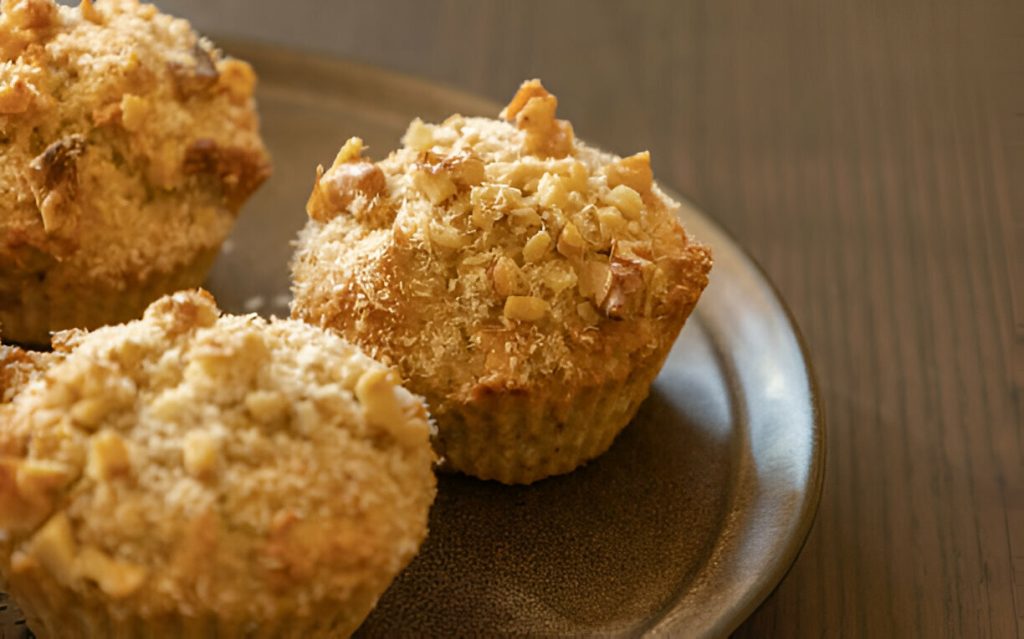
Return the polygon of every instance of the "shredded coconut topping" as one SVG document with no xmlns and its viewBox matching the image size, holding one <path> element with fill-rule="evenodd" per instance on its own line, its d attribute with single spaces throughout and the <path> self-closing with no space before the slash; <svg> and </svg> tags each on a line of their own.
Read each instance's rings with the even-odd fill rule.
<svg viewBox="0 0 1024 639">
<path fill-rule="evenodd" d="M 376 164 L 364 158 L 359 138 L 349 140 L 326 172 L 321 166 L 307 209 L 310 217 L 294 261 L 294 317 L 337 329 L 376 356 L 397 364 L 412 388 L 426 395 L 436 416 L 442 421 L 448 401 L 465 401 L 483 388 L 526 388 L 535 383 L 575 384 L 627 375 L 634 361 L 672 341 L 706 284 L 711 262 L 709 250 L 689 239 L 674 214 L 678 205 L 666 197 L 653 181 L 648 152 L 621 159 L 576 141 L 570 124 L 555 118 L 557 100 L 535 80 L 525 83 L 502 114 L 508 121 L 453 116 L 438 125 L 414 120 L 403 137 L 404 147 Z"/>
</svg>

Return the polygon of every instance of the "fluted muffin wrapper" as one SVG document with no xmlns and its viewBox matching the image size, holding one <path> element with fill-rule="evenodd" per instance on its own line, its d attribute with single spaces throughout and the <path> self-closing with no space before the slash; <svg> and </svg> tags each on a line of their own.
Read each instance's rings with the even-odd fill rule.
<svg viewBox="0 0 1024 639">
<path fill-rule="evenodd" d="M 5 341 L 32 345 L 49 346 L 51 332 L 72 328 L 92 329 L 139 318 L 151 302 L 165 294 L 201 285 L 218 255 L 219 245 L 199 252 L 194 258 L 170 272 L 157 272 L 138 282 L 128 282 L 122 287 L 107 283 L 83 281 L 72 286 L 64 286 L 45 280 L 41 282 L 26 281 L 16 296 L 17 302 L 12 305 L 0 307 L 0 336 Z"/>
<path fill-rule="evenodd" d="M 351 636 L 376 604 L 377 596 L 368 590 L 356 593 L 346 603 L 324 602 L 305 615 L 284 615 L 272 620 L 248 620 L 225 618 L 212 611 L 203 611 L 197 614 L 165 613 L 154 616 L 124 613 L 102 603 L 87 600 L 67 591 L 48 579 L 21 580 L 13 597 L 26 617 L 28 626 L 38 639 L 136 639 L 144 637 L 150 639 L 330 639 Z"/>
<path fill-rule="evenodd" d="M 623 379 L 615 379 L 573 390 L 537 386 L 530 390 L 491 391 L 476 401 L 456 403 L 437 416 L 439 427 L 437 446 L 445 459 L 443 469 L 458 471 L 474 477 L 510 484 L 528 484 L 541 479 L 570 472 L 607 451 L 616 437 L 634 417 L 658 374 L 671 347 L 671 340 L 660 351 L 649 354 Z"/>
</svg>

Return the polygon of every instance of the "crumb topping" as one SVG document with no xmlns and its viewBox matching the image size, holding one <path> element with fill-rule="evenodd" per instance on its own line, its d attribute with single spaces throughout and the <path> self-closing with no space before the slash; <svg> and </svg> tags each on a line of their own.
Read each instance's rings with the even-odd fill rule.
<svg viewBox="0 0 1024 639">
<path fill-rule="evenodd" d="M 8 542 L 0 569 L 8 577 L 51 578 L 83 597 L 100 596 L 145 615 L 215 608 L 227 617 L 272 618 L 283 610 L 302 616 L 324 601 L 341 601 L 367 584 L 382 589 L 411 558 L 426 534 L 427 513 L 435 491 L 426 409 L 421 399 L 402 389 L 392 372 L 338 337 L 297 321 L 266 321 L 255 316 L 221 316 L 209 294 L 186 291 L 154 302 L 142 320 L 73 336 L 72 349 L 27 383 L 0 412 L 0 535 Z M 9 375 L 9 358 L 0 370 Z"/>
<path fill-rule="evenodd" d="M 36 276 L 39 272 L 61 270 L 70 276 L 122 282 L 126 276 L 144 279 L 150 271 L 168 272 L 200 251 L 217 246 L 229 232 L 239 206 L 269 174 L 268 157 L 258 134 L 258 122 L 251 98 L 256 78 L 247 63 L 225 57 L 211 43 L 195 34 L 188 22 L 159 13 L 154 6 L 133 0 L 84 1 L 77 7 L 58 6 L 54 0 L 3 0 L 0 9 L 0 268 L 6 278 Z"/>
<path fill-rule="evenodd" d="M 438 125 L 414 120 L 403 138 L 404 147 L 376 164 L 364 158 L 361 139 L 349 139 L 329 169 L 319 168 L 307 209 L 310 218 L 294 261 L 294 316 L 337 329 L 374 355 L 397 364 L 414 389 L 426 395 L 436 416 L 452 396 L 468 397 L 485 387 L 524 388 L 537 381 L 581 383 L 629 373 L 631 362 L 672 339 L 705 286 L 711 263 L 709 250 L 688 238 L 674 213 L 678 205 L 663 194 L 653 180 L 648 152 L 621 159 L 576 141 L 571 124 L 556 118 L 557 101 L 537 80 L 524 83 L 498 120 L 453 116 Z"/>
</svg>

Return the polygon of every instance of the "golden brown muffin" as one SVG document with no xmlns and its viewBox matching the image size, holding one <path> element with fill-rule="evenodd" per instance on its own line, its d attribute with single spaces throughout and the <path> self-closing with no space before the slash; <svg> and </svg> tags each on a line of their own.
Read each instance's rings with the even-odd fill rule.
<svg viewBox="0 0 1024 639">
<path fill-rule="evenodd" d="M 361 157 L 362 142 L 354 137 L 345 144 L 329 170 L 319 169 L 307 209 L 310 218 L 293 262 L 294 317 L 333 329 L 400 370 L 411 390 L 425 396 L 439 425 L 438 448 L 453 468 L 481 478 L 521 484 L 568 471 L 603 452 L 636 412 L 683 324 L 706 285 L 711 262 L 709 250 L 688 238 L 675 215 L 678 205 L 664 195 L 653 181 L 647 152 L 620 159 L 576 141 L 569 123 L 555 119 L 556 100 L 536 80 L 525 83 L 502 114 L 506 121 L 454 116 L 437 126 L 414 120 L 404 138 L 404 147 L 376 165 Z"/>
<path fill-rule="evenodd" d="M 225 58 L 210 42 L 197 36 L 186 21 L 160 14 L 154 6 L 131 0 L 84 1 L 76 8 L 58 6 L 53 0 L 2 0 L 0 20 L 0 318 L 7 340 L 46 345 L 50 331 L 74 327 L 92 327 L 138 317 L 150 301 L 167 292 L 200 284 L 243 203 L 269 174 L 268 156 L 261 141 L 252 96 L 256 76 L 246 62 Z"/>
<path fill-rule="evenodd" d="M 156 301 L 137 322 L 73 334 L 46 371 L 25 383 L 0 412 L 0 575 L 38 637 L 334 637 L 350 635 L 422 543 L 435 490 L 428 418 L 423 401 L 396 384 L 393 373 L 338 337 L 301 322 L 220 315 L 211 296 L 202 292 L 181 292 Z"/>
</svg>

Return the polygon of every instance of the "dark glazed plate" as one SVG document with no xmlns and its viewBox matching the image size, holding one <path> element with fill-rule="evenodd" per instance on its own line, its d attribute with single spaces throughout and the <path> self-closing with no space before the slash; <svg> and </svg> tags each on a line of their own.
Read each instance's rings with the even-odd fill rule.
<svg viewBox="0 0 1024 639">
<path fill-rule="evenodd" d="M 805 351 L 787 310 L 759 268 L 717 225 L 686 203 L 680 213 L 689 232 L 713 248 L 715 264 L 709 286 L 639 414 L 606 455 L 574 473 L 526 487 L 508 487 L 458 476 L 442 476 L 428 540 L 419 555 L 388 592 L 358 634 L 365 637 L 426 636 L 725 636 L 744 620 L 780 581 L 797 554 L 813 520 L 823 474 L 823 421 Z M 347 63 L 241 42 L 225 44 L 226 50 L 253 63 L 262 81 L 258 92 L 265 135 L 274 157 L 275 174 L 248 206 L 207 284 L 227 311 L 287 315 L 290 243 L 305 220 L 303 209 L 318 163 L 329 164 L 347 136 L 361 135 L 377 159 L 396 146 L 413 116 L 436 122 L 452 113 L 496 115 L 499 106 L 423 82 Z M 3 637 L 23 637 L 25 626 L 15 626 L 14 610 L 0 600 L 0 631 Z M 581 137 L 600 141 L 599 132 L 580 131 Z"/>
</svg>

